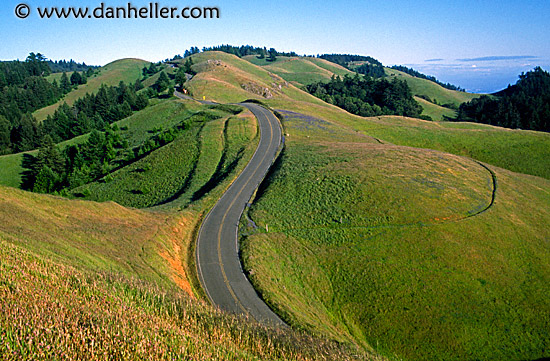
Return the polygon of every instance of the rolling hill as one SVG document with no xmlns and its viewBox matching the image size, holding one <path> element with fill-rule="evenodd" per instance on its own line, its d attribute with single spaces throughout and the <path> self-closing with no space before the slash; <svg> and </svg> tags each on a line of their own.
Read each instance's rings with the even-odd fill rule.
<svg viewBox="0 0 550 361">
<path fill-rule="evenodd" d="M 373 138 L 357 135 L 352 142 L 349 133 L 336 137 L 322 120 L 301 114 L 284 112 L 286 132 L 290 135 L 280 162 L 251 208 L 249 216 L 259 228 L 245 230 L 253 234 L 243 241 L 243 259 L 250 276 L 266 299 L 288 322 L 319 331 L 341 340 L 355 340 L 387 356 L 413 360 L 452 359 L 534 359 L 545 355 L 542 345 L 548 342 L 547 323 L 550 317 L 544 295 L 548 290 L 550 253 L 547 245 L 549 216 L 549 180 L 522 175 L 446 153 L 380 143 Z"/>
<path fill-rule="evenodd" d="M 38 359 L 59 358 L 99 360 L 109 356 L 124 359 L 168 360 L 175 358 L 223 360 L 262 360 L 266 359 L 315 360 L 326 354 L 333 359 L 365 359 L 352 350 L 329 341 L 288 330 L 273 330 L 221 312 L 193 297 L 187 276 L 182 267 L 182 257 L 193 227 L 193 213 L 175 214 L 128 209 L 112 202 L 100 203 L 70 200 L 46 195 L 39 195 L 0 186 L 0 260 L 0 311 L 0 352 L 4 358 Z"/>
<path fill-rule="evenodd" d="M 259 59 L 254 55 L 242 57 L 244 59 L 269 71 L 281 77 L 292 84 L 300 88 L 305 85 L 311 84 L 320 81 L 329 81 L 333 75 L 339 76 L 354 75 L 355 73 L 339 65 L 323 59 L 311 57 L 278 57 L 275 62 L 270 62 L 265 59 Z M 424 110 L 422 114 L 429 116 L 434 120 L 438 121 L 456 117 L 456 110 L 449 108 L 449 106 L 457 109 L 461 103 L 480 96 L 479 95 L 446 89 L 439 85 L 426 79 L 418 78 L 397 70 L 389 68 L 384 68 L 386 73 L 390 77 L 397 77 L 406 81 L 410 88 L 413 94 Z M 429 101 L 424 98 L 431 99 Z"/>
<path fill-rule="evenodd" d="M 83 97 L 87 93 L 95 93 L 99 88 L 101 84 L 109 85 L 113 86 L 118 85 L 121 80 L 128 84 L 134 82 L 142 76 L 142 69 L 148 62 L 138 59 L 121 59 L 110 63 L 100 68 L 98 74 L 88 79 L 87 84 L 81 85 L 76 89 L 67 94 L 63 99 L 54 104 L 35 111 L 32 115 L 39 121 L 44 120 L 49 115 L 53 114 L 56 109 L 64 102 L 71 105 L 79 98 Z"/>
<path fill-rule="evenodd" d="M 306 57 L 278 57 L 275 62 L 269 62 L 265 59 L 259 59 L 255 56 L 247 56 L 242 58 L 256 65 L 262 66 L 267 70 L 278 75 L 287 81 L 298 87 L 318 81 L 328 80 L 334 75 L 343 76 L 354 73 L 341 66 L 322 59 Z"/>
<path fill-rule="evenodd" d="M 0 240 L 1 246 L 0 285 L 1 302 L 0 335 L 4 341 L 0 347 L 0 354 L 17 358 L 74 358 L 101 359 L 106 355 L 124 358 L 167 359 L 186 357 L 192 359 L 249 360 L 278 359 L 302 360 L 331 359 L 361 359 L 380 360 L 384 358 L 327 339 L 289 330 L 274 330 L 231 315 L 224 314 L 196 298 L 201 292 L 194 275 L 193 242 L 195 233 L 202 217 L 245 165 L 254 151 L 257 131 L 254 117 L 237 107 L 201 105 L 193 101 L 162 99 L 117 124 L 131 147 L 142 144 L 152 136 L 177 124 L 194 119 L 191 127 L 173 142 L 159 148 L 131 164 L 116 171 L 106 180 L 91 183 L 88 188 L 79 190 L 88 198 L 116 199 L 123 204 L 145 206 L 142 199 L 163 191 L 162 199 L 172 196 L 173 202 L 159 204 L 154 210 L 138 210 L 110 201 L 100 203 L 25 192 L 0 185 Z M 136 176 L 139 186 L 150 180 L 155 187 L 170 174 L 167 165 L 181 160 L 185 166 L 176 165 L 172 174 L 180 177 L 168 187 L 151 188 L 151 192 L 132 192 Z"/>
<path fill-rule="evenodd" d="M 260 294 L 297 332 L 270 330 L 218 312 L 182 292 L 204 299 L 195 275 L 193 239 L 202 218 L 251 157 L 258 137 L 254 117 L 234 106 L 202 105 L 190 100 L 162 99 L 117 124 L 126 140 L 135 147 L 179 124 L 187 124 L 176 139 L 74 192 L 94 202 L 33 194 L 0 186 L 0 209 L 2 253 L 0 293 L 15 306 L 10 309 L 3 303 L 2 336 L 9 340 L 0 351 L 31 357 L 42 354 L 60 358 L 59 350 L 70 355 L 101 355 L 120 351 L 136 357 L 165 358 L 183 354 L 192 359 L 393 359 L 414 360 L 535 359 L 548 357 L 550 315 L 548 298 L 550 279 L 550 171 L 547 160 L 550 155 L 550 135 L 470 123 L 436 122 L 393 116 L 362 118 L 325 103 L 298 88 L 309 79 L 325 79 L 345 69 L 318 59 L 281 57 L 269 64 L 253 57 L 243 59 L 218 51 L 192 55 L 196 75 L 184 85 L 196 97 L 230 104 L 253 98 L 272 108 L 282 123 L 286 144 L 241 222 L 241 249 L 244 268 Z M 462 102 L 473 95 L 446 90 L 393 70 L 391 74 L 406 80 L 416 93 L 440 104 Z M 419 98 L 432 115 L 446 115 L 447 109 Z M 68 334 L 76 334 L 74 348 L 64 341 Z M 8 168 L 15 166 L 14 158 L 0 158 Z M 43 330 L 35 343 L 31 339 L 37 330 Z M 33 307 L 33 293 L 42 307 Z M 12 319 L 22 320 L 18 329 Z M 50 342 L 54 350 L 43 349 Z"/>
<path fill-rule="evenodd" d="M 547 159 L 550 140 L 548 134 L 499 128 L 469 123 L 433 122 L 401 117 L 359 118 L 304 94 L 294 97 L 299 91 L 290 84 L 268 96 L 242 86 L 251 81 L 271 90 L 270 74 L 225 54 L 207 53 L 201 55 L 203 66 L 196 65 L 197 77 L 240 90 L 229 94 L 208 93 L 211 99 L 235 101 L 251 98 L 260 99 L 280 113 L 286 135 L 285 149 L 273 172 L 254 202 L 249 215 L 258 228 L 245 230 L 243 257 L 246 269 L 265 299 L 290 323 L 345 341 L 353 341 L 390 357 L 413 359 L 538 358 L 546 355 L 541 345 L 549 341 L 546 327 L 549 317 L 542 294 L 548 291 L 548 220 L 550 207 Z M 435 84 L 424 93 L 440 103 L 459 102 L 472 96 L 443 89 Z M 194 86 L 194 78 L 189 85 L 200 97 L 204 88 Z M 510 329 L 506 334 L 499 332 L 503 327 Z M 239 77 L 232 76 L 236 67 Z"/>
<path fill-rule="evenodd" d="M 425 79 L 418 78 L 397 70 L 386 68 L 386 73 L 391 77 L 397 77 L 406 80 L 414 95 L 423 95 L 429 97 L 433 102 L 437 102 L 439 104 L 450 104 L 458 106 L 462 103 L 470 100 L 481 95 L 464 92 L 461 92 L 447 89 L 435 83 Z"/>
</svg>

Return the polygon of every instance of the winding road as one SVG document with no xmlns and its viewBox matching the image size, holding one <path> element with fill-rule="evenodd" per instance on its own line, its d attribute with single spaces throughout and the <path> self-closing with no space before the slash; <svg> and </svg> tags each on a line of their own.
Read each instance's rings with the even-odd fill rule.
<svg viewBox="0 0 550 361">
<path fill-rule="evenodd" d="M 260 141 L 252 158 L 243 171 L 222 196 L 204 219 L 198 234 L 196 250 L 196 260 L 199 280 L 212 304 L 232 313 L 245 315 L 265 324 L 284 325 L 283 321 L 263 302 L 243 272 L 239 256 L 239 249 L 237 236 L 239 220 L 246 205 L 271 166 L 282 141 L 281 127 L 277 118 L 268 110 L 256 104 L 248 103 L 240 104 L 247 108 L 254 114 L 258 121 L 260 130 Z"/>
</svg>

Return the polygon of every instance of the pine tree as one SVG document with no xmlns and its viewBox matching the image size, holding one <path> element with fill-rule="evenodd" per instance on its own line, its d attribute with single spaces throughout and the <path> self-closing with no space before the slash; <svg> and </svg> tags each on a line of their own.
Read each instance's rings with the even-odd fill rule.
<svg viewBox="0 0 550 361">
<path fill-rule="evenodd" d="M 71 91 L 71 84 L 67 75 L 66 72 L 63 72 L 63 73 L 60 80 L 60 85 L 61 91 L 65 94 Z"/>
<path fill-rule="evenodd" d="M 72 85 L 78 85 L 82 84 L 82 78 L 80 74 L 76 71 L 74 71 L 71 76 L 70 79 L 71 86 Z"/>
<path fill-rule="evenodd" d="M 4 116 L 0 115 L 0 154 L 4 154 L 9 153 L 11 145 L 10 135 L 11 131 L 11 126 L 9 122 Z"/>
<path fill-rule="evenodd" d="M 21 118 L 18 126 L 13 128 L 12 129 L 11 140 L 14 145 L 16 152 L 20 152 L 30 150 L 36 148 L 39 137 L 39 133 L 38 126 L 35 119 L 31 115 L 27 113 Z"/>
<path fill-rule="evenodd" d="M 267 59 L 267 61 L 272 62 L 276 61 L 277 52 L 274 48 L 270 48 L 268 53 L 269 55 Z"/>
<path fill-rule="evenodd" d="M 159 77 L 153 86 L 153 87 L 158 93 L 162 93 L 164 91 L 170 86 L 170 81 L 164 71 L 162 71 Z"/>
<path fill-rule="evenodd" d="M 48 166 L 44 166 L 46 167 L 41 168 L 39 172 L 36 176 L 36 178 L 33 186 L 32 191 L 38 193 L 50 193 L 56 190 L 56 186 L 59 182 L 59 178 Z"/>
<path fill-rule="evenodd" d="M 185 74 L 185 70 L 184 69 L 180 67 L 177 72 L 175 76 L 175 82 L 181 87 L 185 83 L 187 79 Z"/>
</svg>

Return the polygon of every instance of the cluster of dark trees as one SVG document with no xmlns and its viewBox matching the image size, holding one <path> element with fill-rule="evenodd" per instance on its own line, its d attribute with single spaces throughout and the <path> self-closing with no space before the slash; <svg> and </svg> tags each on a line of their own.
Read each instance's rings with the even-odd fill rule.
<svg viewBox="0 0 550 361">
<path fill-rule="evenodd" d="M 299 55 L 294 52 L 280 52 L 273 48 L 268 49 L 265 47 L 256 47 L 249 45 L 236 46 L 230 45 L 218 45 L 220 46 L 205 47 L 201 48 L 203 52 L 212 51 L 219 51 L 235 55 L 239 57 L 242 57 L 250 55 L 255 55 L 262 59 L 266 58 L 269 61 L 275 61 L 277 56 L 283 56 L 294 57 Z M 200 53 L 202 51 L 197 47 L 192 47 L 188 50 L 185 50 L 183 58 L 186 58 L 194 54 Z M 182 59 L 182 55 L 177 55 L 167 61 Z"/>
<path fill-rule="evenodd" d="M 160 63 L 150 63 L 149 67 L 145 66 L 142 69 L 142 74 L 144 78 L 146 78 L 155 74 L 162 70 Z"/>
<path fill-rule="evenodd" d="M 43 145 L 36 156 L 25 154 L 22 164 L 26 170 L 23 174 L 21 188 L 35 192 L 44 193 L 54 193 L 66 188 L 71 189 L 90 182 L 107 174 L 111 167 L 110 163 L 116 156 L 118 148 L 128 148 L 128 143 L 122 140 L 117 128 L 106 127 L 105 132 L 93 130 L 85 143 L 78 145 L 71 145 L 60 151 L 51 137 L 46 136 Z"/>
<path fill-rule="evenodd" d="M 171 82 L 169 77 L 162 69 L 161 63 L 150 63 L 149 67 L 145 66 L 142 70 L 143 80 L 151 76 L 160 72 L 159 78 L 156 81 L 151 87 L 147 89 L 147 96 L 150 97 L 156 96 L 160 93 L 171 87 Z M 143 87 L 140 80 L 134 84 L 136 85 L 134 87 L 137 91 Z"/>
<path fill-rule="evenodd" d="M 433 76 L 429 76 L 419 72 L 411 68 L 399 65 L 395 65 L 391 67 L 391 68 L 408 74 L 412 76 L 424 79 L 429 80 L 447 89 L 452 90 L 458 91 L 465 92 L 465 89 L 462 88 L 449 83 L 445 83 L 441 82 Z"/>
<path fill-rule="evenodd" d="M 265 47 L 254 47 L 250 45 L 244 45 L 239 47 L 230 45 L 219 45 L 221 46 L 207 47 L 203 47 L 203 52 L 210 51 L 220 51 L 235 55 L 241 57 L 249 55 L 256 55 L 261 58 L 262 57 L 274 58 L 277 56 L 283 56 L 294 57 L 299 55 L 294 52 L 280 52 L 271 47 L 269 50 Z"/>
<path fill-rule="evenodd" d="M 369 56 L 365 56 L 345 54 L 324 54 L 322 55 L 318 55 L 318 59 L 319 58 L 338 64 L 350 70 L 370 77 L 377 78 L 385 77 L 386 76 L 383 65 L 380 61 Z M 362 62 L 363 64 L 356 66 L 352 66 L 352 62 Z"/>
<path fill-rule="evenodd" d="M 317 57 L 338 64 L 347 68 L 351 62 L 365 62 L 369 63 L 373 65 L 383 66 L 381 62 L 376 59 L 369 56 L 365 56 L 346 54 L 322 54 Z"/>
<path fill-rule="evenodd" d="M 71 107 L 64 103 L 55 112 L 52 116 L 48 116 L 41 124 L 42 129 L 39 133 L 50 136 L 55 143 L 75 137 L 89 132 L 94 129 L 99 130 L 103 129 L 108 125 L 131 115 L 134 111 L 138 111 L 146 107 L 149 101 L 147 95 L 144 93 L 137 94 L 136 84 L 127 85 L 121 81 L 118 86 L 108 86 L 102 85 L 96 94 L 87 94 L 83 97 L 76 100 L 73 106 Z M 40 144 L 40 139 L 38 139 L 37 144 Z"/>
<path fill-rule="evenodd" d="M 184 55 L 183 57 L 186 58 L 190 56 L 195 54 L 200 53 L 200 49 L 197 47 L 191 47 L 189 50 L 185 50 Z"/>
<path fill-rule="evenodd" d="M 363 75 L 375 78 L 381 78 L 386 76 L 385 71 L 383 66 L 379 65 L 374 65 L 369 63 L 365 63 L 353 69 L 356 72 Z"/>
<path fill-rule="evenodd" d="M 95 95 L 89 94 L 77 100 L 72 107 L 64 103 L 55 112 L 52 116 L 48 116 L 41 124 L 29 113 L 23 114 L 14 125 L 9 123 L 4 117 L 0 116 L 0 150 L 4 153 L 27 151 L 40 147 L 47 139 L 51 139 L 55 143 L 72 138 L 79 135 L 87 133 L 94 129 L 103 129 L 106 125 L 131 115 L 133 111 L 141 110 L 148 105 L 148 98 L 146 94 L 136 94 L 136 89 L 134 85 L 127 86 L 122 81 L 118 87 L 112 87 L 102 86 Z"/>
<path fill-rule="evenodd" d="M 171 82 L 169 78 L 164 71 L 161 71 L 159 78 L 156 81 L 152 86 L 152 89 L 158 94 L 163 92 L 169 88 L 171 87 Z M 150 94 L 153 95 L 157 95 L 155 94 Z"/>
<path fill-rule="evenodd" d="M 45 77 L 50 74 L 51 70 L 45 57 L 41 54 L 31 53 L 24 62 L 18 61 L 0 62 L 0 154 L 22 151 L 32 149 L 38 145 L 42 132 L 37 130 L 38 126 L 30 114 L 37 109 L 53 104 L 77 85 L 86 83 L 87 79 L 86 73 L 73 72 L 70 79 L 64 71 L 58 84 L 57 80 L 50 83 Z M 93 72 L 91 68 L 87 70 Z"/>
<path fill-rule="evenodd" d="M 485 95 L 460 105 L 458 112 L 458 121 L 471 121 L 511 128 L 516 128 L 550 132 L 550 74 L 538 66 L 532 71 L 521 74 L 516 84 L 491 96 Z"/>
<path fill-rule="evenodd" d="M 192 58 L 189 57 L 184 63 L 183 66 L 179 67 L 177 73 L 176 71 L 175 79 L 175 83 L 182 87 L 183 85 L 187 80 L 187 74 L 191 75 L 192 76 L 196 75 L 196 73 L 192 68 L 193 63 L 194 65 Z"/>
<path fill-rule="evenodd" d="M 25 62 L 16 61 L 0 62 L 0 113 L 11 122 L 15 122 L 24 113 L 33 111 L 39 108 L 57 101 L 63 94 L 63 90 L 56 84 L 52 84 L 45 79 L 51 72 L 42 55 L 31 53 L 27 58 Z"/>
<path fill-rule="evenodd" d="M 99 67 L 95 66 L 90 66 L 84 63 L 78 63 L 71 59 L 70 61 L 62 60 L 56 61 L 48 60 L 47 63 L 52 73 L 67 72 L 86 72 L 90 69 L 94 70 Z"/>
<path fill-rule="evenodd" d="M 21 188 L 35 192 L 46 193 L 59 193 L 66 194 L 67 191 L 99 179 L 104 178 L 104 181 L 109 181 L 109 173 L 147 155 L 154 150 L 173 141 L 184 131 L 190 127 L 193 123 L 216 118 L 209 113 L 189 118 L 165 131 L 160 130 L 143 143 L 130 150 L 128 143 L 120 134 L 119 129 L 116 125 L 106 126 L 102 131 L 92 130 L 86 142 L 78 145 L 69 145 L 61 152 L 49 135 L 45 137 L 43 143 L 36 156 L 25 154 L 21 165 L 27 170 L 23 174 Z"/>
<path fill-rule="evenodd" d="M 390 81 L 384 78 L 376 79 L 356 74 L 354 77 L 346 76 L 343 78 L 333 76 L 329 83 L 320 82 L 305 86 L 308 92 L 321 99 L 344 109 L 351 113 L 363 116 L 392 115 L 400 115 L 412 117 L 419 117 L 422 111 L 422 107 L 415 101 L 409 88 L 406 82 L 395 78 Z"/>
</svg>

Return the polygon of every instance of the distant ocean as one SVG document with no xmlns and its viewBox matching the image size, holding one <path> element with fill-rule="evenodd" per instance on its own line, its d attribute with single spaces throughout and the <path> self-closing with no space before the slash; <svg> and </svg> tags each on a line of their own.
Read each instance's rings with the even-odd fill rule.
<svg viewBox="0 0 550 361">
<path fill-rule="evenodd" d="M 488 94 L 500 91 L 517 82 L 519 78 L 519 74 L 512 75 L 494 74 L 480 74 L 467 74 L 459 75 L 455 74 L 447 77 L 442 76 L 439 80 L 443 82 L 447 82 L 465 89 L 467 92 L 476 93 L 483 93 Z"/>
<path fill-rule="evenodd" d="M 497 92 L 506 88 L 510 85 L 514 85 L 519 79 L 519 75 L 523 72 L 527 72 L 534 69 L 537 65 L 542 67 L 544 70 L 549 71 L 548 60 L 540 59 L 540 63 L 520 64 L 508 64 L 507 62 L 497 61 L 491 62 L 485 61 L 478 64 L 464 63 L 447 64 L 433 63 L 416 64 L 412 67 L 427 75 L 433 75 L 440 81 L 444 83 L 450 83 L 465 89 L 469 92 L 474 93 L 492 93 Z"/>
</svg>

